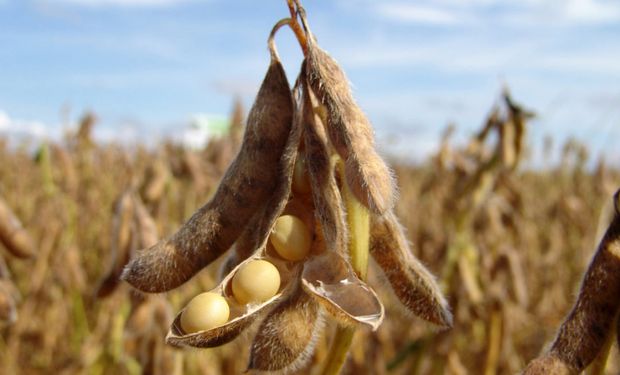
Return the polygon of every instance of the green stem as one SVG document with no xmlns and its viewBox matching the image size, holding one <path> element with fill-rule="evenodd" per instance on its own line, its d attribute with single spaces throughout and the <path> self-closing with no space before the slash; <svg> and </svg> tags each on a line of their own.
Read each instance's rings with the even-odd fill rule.
<svg viewBox="0 0 620 375">
<path fill-rule="evenodd" d="M 345 182 L 342 191 L 347 213 L 347 221 L 350 237 L 348 248 L 352 267 L 356 274 L 362 281 L 366 280 L 368 266 L 369 246 L 369 238 L 370 218 L 368 210 L 355 198 Z M 345 326 L 338 326 L 329 353 L 323 373 L 323 375 L 334 375 L 339 374 L 344 364 L 355 333 L 355 327 Z M 344 169 L 341 161 L 339 164 L 339 171 L 344 180 Z"/>
</svg>

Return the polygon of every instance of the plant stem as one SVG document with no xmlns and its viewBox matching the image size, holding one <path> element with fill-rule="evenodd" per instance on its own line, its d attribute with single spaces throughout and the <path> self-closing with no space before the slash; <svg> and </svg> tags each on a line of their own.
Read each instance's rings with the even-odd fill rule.
<svg viewBox="0 0 620 375">
<path fill-rule="evenodd" d="M 298 7 L 300 4 L 296 1 L 291 0 L 287 0 L 287 2 L 291 16 L 291 21 L 289 25 L 295 34 L 298 41 L 302 49 L 304 56 L 308 55 L 307 54 L 307 50 L 308 46 L 306 35 L 298 21 L 297 12 Z"/>
<path fill-rule="evenodd" d="M 350 239 L 348 247 L 351 263 L 354 271 L 361 280 L 365 281 L 367 275 L 369 248 L 369 234 L 370 218 L 367 210 L 354 196 L 345 182 L 342 191 L 347 213 L 347 223 L 350 235 Z M 334 375 L 339 374 L 345 362 L 355 331 L 355 327 L 345 326 L 338 326 L 329 353 L 323 373 L 325 375 Z M 339 172 L 345 181 L 343 163 L 338 163 Z"/>
</svg>

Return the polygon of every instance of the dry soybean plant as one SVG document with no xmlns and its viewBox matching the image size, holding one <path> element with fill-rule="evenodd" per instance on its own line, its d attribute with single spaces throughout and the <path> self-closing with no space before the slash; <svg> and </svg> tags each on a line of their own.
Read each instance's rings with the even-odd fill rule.
<svg viewBox="0 0 620 375">
<path fill-rule="evenodd" d="M 614 209 L 611 221 L 589 266 L 585 273 L 579 294 L 573 308 L 560 328 L 554 341 L 545 353 L 530 363 L 523 373 L 525 375 L 538 375 L 542 374 L 557 375 L 571 375 L 578 374 L 590 366 L 590 374 L 595 375 L 603 374 L 613 339 L 617 336 L 617 320 L 620 309 L 620 254 L 620 190 L 614 195 L 613 202 Z"/>
<path fill-rule="evenodd" d="M 35 255 L 35 250 L 33 240 L 23 227 L 21 222 L 13 212 L 5 200 L 0 195 L 0 243 L 14 256 L 18 258 L 30 258 Z M 19 291 L 12 282 L 9 269 L 2 255 L 0 253 L 0 326 L 13 323 L 17 318 L 17 313 L 16 304 L 20 297 Z"/>
<path fill-rule="evenodd" d="M 125 268 L 122 278 L 141 291 L 153 293 L 165 292 L 178 287 L 227 251 L 231 252 L 222 267 L 223 278 L 213 290 L 196 296 L 177 315 L 167 336 L 167 342 L 173 345 L 205 348 L 219 346 L 233 340 L 256 322 L 259 326 L 251 345 L 248 370 L 291 371 L 305 368 L 311 356 L 326 315 L 338 322 L 331 349 L 324 363 L 324 374 L 340 373 L 357 327 L 377 329 L 384 319 L 384 307 L 366 280 L 370 254 L 385 275 L 400 302 L 412 313 L 440 327 L 450 327 L 452 319 L 447 304 L 432 276 L 412 255 L 404 231 L 393 212 L 396 195 L 392 173 L 375 150 L 371 125 L 353 99 L 344 73 L 335 61 L 319 47 L 308 26 L 304 10 L 298 2 L 288 1 L 291 17 L 277 22 L 269 37 L 270 65 L 248 117 L 245 133 L 237 156 L 226 172 L 212 199 L 195 213 L 175 234 L 138 253 Z M 286 24 L 294 31 L 305 57 L 295 84 L 291 90 L 275 47 L 274 36 Z"/>
</svg>

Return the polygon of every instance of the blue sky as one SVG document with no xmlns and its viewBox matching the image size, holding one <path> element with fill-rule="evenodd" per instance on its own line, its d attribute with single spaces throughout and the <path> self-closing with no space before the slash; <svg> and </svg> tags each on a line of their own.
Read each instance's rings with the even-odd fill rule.
<svg viewBox="0 0 620 375">
<path fill-rule="evenodd" d="M 305 1 L 310 23 L 321 45 L 340 61 L 352 82 L 356 98 L 375 126 L 381 145 L 387 151 L 419 159 L 434 149 L 447 122 L 456 122 L 462 139 L 479 126 L 506 82 L 517 100 L 540 113 L 532 126 L 530 140 L 540 146 L 543 136 L 551 133 L 558 139 L 575 136 L 620 161 L 620 65 L 620 0 L 431 0 L 409 1 L 349 0 Z M 61 133 L 66 112 L 73 123 L 86 108 L 96 111 L 102 121 L 96 131 L 100 138 L 151 139 L 180 131 L 195 114 L 227 115 L 234 95 L 240 95 L 248 107 L 269 63 L 265 40 L 273 24 L 288 13 L 283 0 L 0 0 L 0 133 L 9 129 L 54 137 Z M 289 31 L 283 29 L 276 40 L 291 82 L 294 78 L 302 56 Z"/>
</svg>

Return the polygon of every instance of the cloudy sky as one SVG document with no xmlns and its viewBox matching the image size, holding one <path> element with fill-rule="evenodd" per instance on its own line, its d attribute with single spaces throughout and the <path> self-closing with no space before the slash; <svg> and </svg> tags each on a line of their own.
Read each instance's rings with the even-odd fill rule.
<svg viewBox="0 0 620 375">
<path fill-rule="evenodd" d="M 384 149 L 419 158 L 435 148 L 441 131 L 448 122 L 456 122 L 462 139 L 479 126 L 504 85 L 508 83 L 516 100 L 537 111 L 540 117 L 532 126 L 530 137 L 538 145 L 546 134 L 561 139 L 574 135 L 620 161 L 620 0 L 335 0 L 331 1 L 305 0 L 304 4 L 320 44 L 342 63 L 354 88 L 354 94 L 371 119 Z M 227 115 L 234 95 L 240 95 L 248 107 L 269 63 L 265 40 L 273 24 L 288 13 L 283 0 L 0 0 L 0 131 L 58 135 L 67 116 L 73 121 L 87 108 L 97 112 L 101 120 L 97 133 L 101 138 L 147 139 L 176 132 L 195 114 Z M 302 56 L 289 31 L 283 29 L 276 41 L 292 82 Z"/>
</svg>

